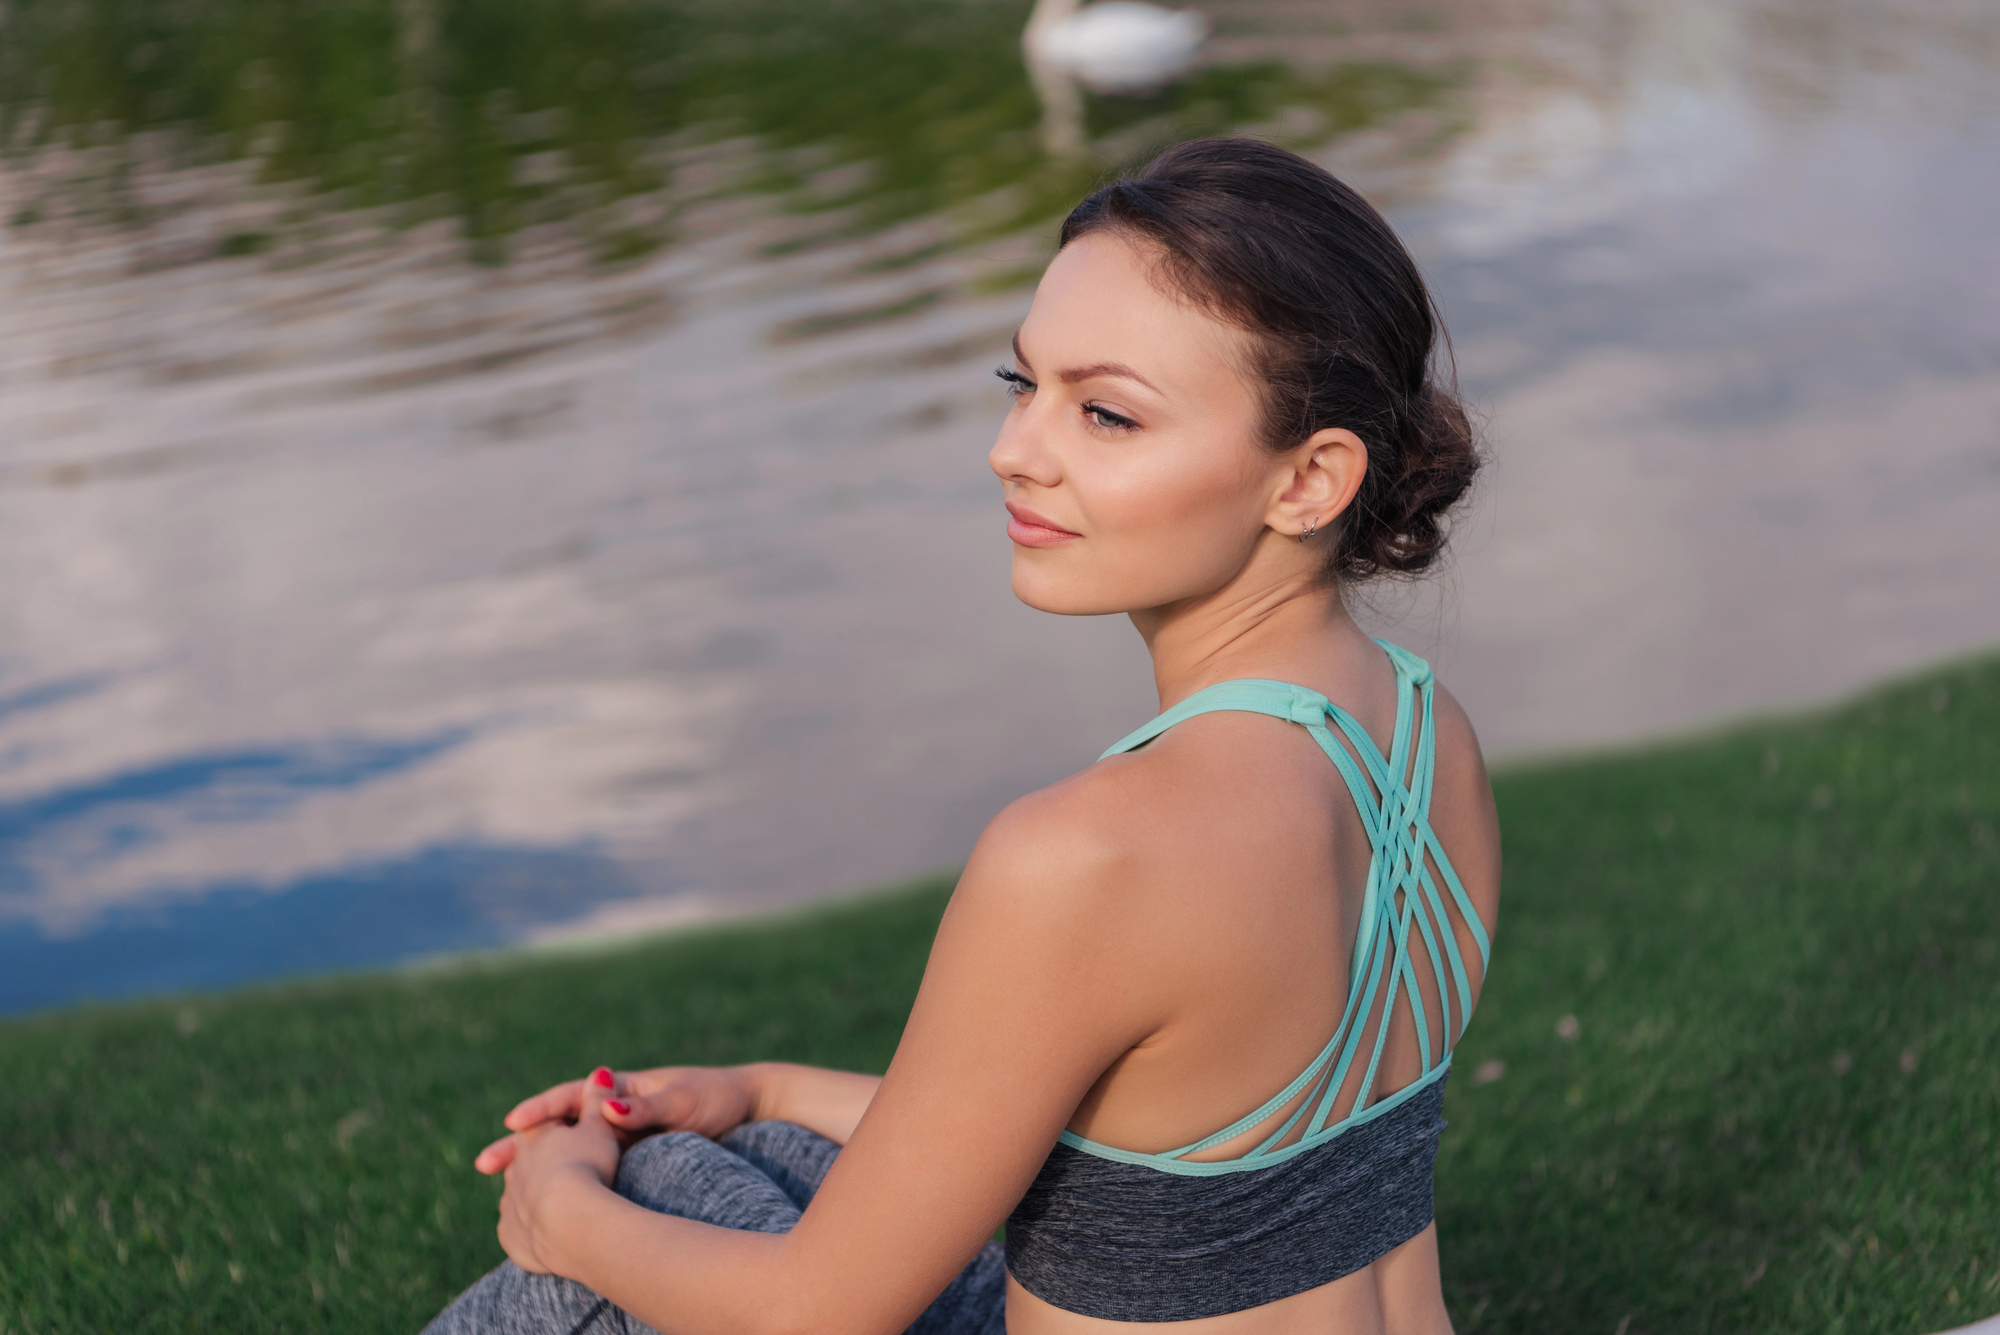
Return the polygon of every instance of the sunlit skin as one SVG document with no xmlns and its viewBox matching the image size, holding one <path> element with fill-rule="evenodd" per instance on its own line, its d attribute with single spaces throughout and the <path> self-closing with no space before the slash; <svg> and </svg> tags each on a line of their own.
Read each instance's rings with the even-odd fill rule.
<svg viewBox="0 0 2000 1335">
<path fill-rule="evenodd" d="M 524 1101 L 505 1120 L 514 1133 L 480 1154 L 480 1170 L 507 1173 L 498 1235 L 517 1264 L 577 1279 L 663 1332 L 900 1332 L 1003 1222 L 1065 1126 L 1102 1143 L 1155 1152 L 1190 1142 L 1254 1109 L 1309 1062 L 1339 1021 L 1370 852 L 1338 773 L 1300 727 L 1260 715 L 1197 716 L 1136 753 L 1112 758 L 1007 807 L 982 834 L 942 923 L 910 1021 L 886 1076 L 878 1078 L 785 1065 L 595 1073 Z M 1359 439 L 1327 428 L 1279 455 L 1257 441 L 1258 394 L 1248 336 L 1166 289 L 1144 247 L 1102 232 L 1067 246 L 1050 265 L 1016 341 L 1015 398 L 989 460 L 1004 487 L 1016 595 L 1051 613 L 1129 615 L 1150 650 L 1162 709 L 1215 682 L 1249 676 L 1301 682 L 1346 708 L 1386 751 L 1397 707 L 1393 670 L 1323 576 L 1329 545 L 1368 465 Z M 647 1212 L 609 1190 L 622 1145 L 656 1129 L 721 1132 L 756 1117 L 795 1121 L 846 1146 L 815 1200 L 789 1235 L 737 1232 Z M 1199 1335 L 1448 1332 L 1432 1228 L 1360 1271 L 1287 1299 L 1232 1314 L 1169 1325 Z M 1432 823 L 1489 931 L 1497 914 L 1500 847 L 1490 791 L 1470 723 L 1440 688 Z M 1124 1326 L 1055 1309 L 1009 1281 L 1009 1335 L 1076 1335 Z M 1378 1093 L 1420 1073 L 1412 1025 L 1392 1025 Z M 1200 1157 L 1232 1157 L 1262 1136 L 1262 1128 Z M 1461 952 L 1475 969 L 1480 953 L 1461 928 Z"/>
</svg>

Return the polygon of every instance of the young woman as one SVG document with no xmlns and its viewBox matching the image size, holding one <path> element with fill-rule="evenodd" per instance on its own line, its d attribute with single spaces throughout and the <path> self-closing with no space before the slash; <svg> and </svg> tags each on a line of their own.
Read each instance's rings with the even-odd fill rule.
<svg viewBox="0 0 2000 1335">
<path fill-rule="evenodd" d="M 897 1055 L 882 1078 L 779 1065 L 596 1073 L 523 1102 L 477 1166 L 507 1175 L 498 1234 L 509 1258 L 437 1318 L 436 1332 L 928 1332 L 1069 1335 L 1161 1321 L 1203 1335 L 1446 1331 L 1431 1192 L 1445 1073 L 1482 983 L 1500 887 L 1496 816 L 1473 728 L 1419 658 L 1361 633 L 1342 601 L 1355 581 L 1424 570 L 1443 547 L 1442 519 L 1478 466 L 1465 414 L 1434 372 L 1434 311 L 1415 266 L 1378 213 L 1303 158 L 1251 140 L 1183 144 L 1075 209 L 1001 375 L 1014 399 L 989 461 L 1004 486 L 1016 594 L 1033 607 L 1066 615 L 1128 614 L 1151 651 L 1162 713 L 1081 773 L 1007 807 L 978 841 L 944 919 Z"/>
</svg>

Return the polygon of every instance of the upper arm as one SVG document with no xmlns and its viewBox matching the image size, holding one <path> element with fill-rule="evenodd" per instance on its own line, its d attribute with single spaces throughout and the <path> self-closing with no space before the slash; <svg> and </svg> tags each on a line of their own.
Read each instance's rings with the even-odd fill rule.
<svg viewBox="0 0 2000 1335">
<path fill-rule="evenodd" d="M 1087 781 L 1063 796 L 1037 795 L 1004 812 L 981 838 L 944 918 L 902 1042 L 862 1121 L 789 1241 L 793 1259 L 833 1328 L 897 1330 L 908 1324 L 992 1233 L 1024 1191 L 1080 1101 L 1105 1069 L 1158 1026 L 1162 1001 L 1118 948 L 1119 892 L 1131 870 L 1107 833 L 1118 797 Z"/>
<path fill-rule="evenodd" d="M 1501 839 L 1496 807 L 1480 747 L 1470 719 L 1457 701 L 1440 686 L 1434 691 L 1433 724 L 1436 730 L 1436 759 L 1431 806 L 1431 823 L 1490 940 L 1496 927 L 1501 883 Z M 1461 947 L 1468 969 L 1477 967 L 1480 956 L 1467 931 L 1460 931 Z"/>
</svg>

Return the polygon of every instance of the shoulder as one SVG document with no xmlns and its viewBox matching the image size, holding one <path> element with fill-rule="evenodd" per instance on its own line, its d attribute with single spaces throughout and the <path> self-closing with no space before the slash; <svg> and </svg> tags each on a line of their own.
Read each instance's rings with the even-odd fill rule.
<svg viewBox="0 0 2000 1335">
<path fill-rule="evenodd" d="M 1241 948 L 1245 919 L 1240 900 L 1245 884 L 1260 884 L 1254 851 L 1281 843 L 1271 833 L 1285 817 L 1283 779 L 1270 773 L 1269 757 L 1309 737 L 1288 723 L 1251 714 L 1215 714 L 1190 719 L 1139 752 L 1106 758 L 1073 776 L 1011 803 L 989 825 L 974 848 L 941 927 L 934 961 L 1004 960 L 1021 990 L 1083 1007 L 1124 1039 L 1138 1042 L 1186 1006 L 1189 970 L 1211 976 L 1217 959 Z"/>
<path fill-rule="evenodd" d="M 923 991 L 943 996 L 968 988 L 982 996 L 1005 995 L 1009 1009 L 1038 1016 L 1066 1040 L 1106 1041 L 1098 1069 L 1160 1026 L 1175 1002 L 1171 983 L 1144 962 L 1158 956 L 1145 891 L 1157 877 L 1157 851 L 1147 844 L 1146 784 L 1102 761 L 1091 769 L 1009 804 L 992 820 L 978 841 L 955 888 L 933 946 Z"/>
<path fill-rule="evenodd" d="M 1483 784 L 1486 776 L 1483 754 L 1472 720 L 1461 704 L 1442 684 L 1433 682 L 1432 691 L 1432 724 L 1436 731 L 1436 756 L 1440 775 L 1447 767 L 1474 776 Z"/>
<path fill-rule="evenodd" d="M 1466 888 L 1490 925 L 1499 894 L 1500 860 L 1500 831 L 1490 779 L 1472 720 L 1459 702 L 1441 684 L 1433 687 L 1432 724 L 1436 734 L 1431 823 Z"/>
<path fill-rule="evenodd" d="M 1115 757 L 1010 803 L 990 822 L 975 846 L 962 887 L 1030 905 L 1037 899 L 1051 896 L 1066 905 L 1085 907 L 1088 900 L 1108 895 L 1142 869 L 1148 850 L 1142 826 L 1157 794 L 1149 780 L 1155 767 L 1123 764 L 1125 757 Z"/>
<path fill-rule="evenodd" d="M 1308 736 L 1288 722 L 1250 713 L 1215 712 L 1184 721 L 1139 751 L 1107 758 L 1070 777 L 1009 804 L 985 830 L 967 867 L 967 879 L 983 889 L 1005 884 L 1007 896 L 1023 900 L 1050 893 L 1078 913 L 1093 907 L 1122 914 L 1190 865 L 1259 837 L 1264 828 L 1287 819 L 1286 806 L 1297 801 L 1300 773 L 1322 782 L 1333 775 Z"/>
</svg>

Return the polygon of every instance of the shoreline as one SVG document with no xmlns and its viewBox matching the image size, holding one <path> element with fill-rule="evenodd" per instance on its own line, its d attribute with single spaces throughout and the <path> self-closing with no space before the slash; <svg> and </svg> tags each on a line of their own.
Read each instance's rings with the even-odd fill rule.
<svg viewBox="0 0 2000 1335">
<path fill-rule="evenodd" d="M 547 958 L 592 956 L 645 948 L 692 932 L 780 924 L 793 916 L 858 906 L 957 875 L 957 866 L 936 866 L 885 885 L 840 891 L 794 903 L 733 905 L 718 896 L 698 891 L 600 902 L 575 919 L 535 926 L 513 940 L 489 946 L 424 953 L 372 964 L 277 975 L 231 984 L 192 987 L 127 996 L 62 1001 L 43 1007 L 0 1013 L 0 1029 L 53 1016 L 134 1007 L 186 1005 L 244 994 L 338 985 L 373 978 L 514 967 Z M 1573 767 L 1663 759 L 1684 751 L 1802 727 L 1881 696 L 1925 685 L 2000 660 L 2000 646 L 1987 646 L 1882 679 L 1861 690 L 1773 709 L 1720 716 L 1696 725 L 1591 746 L 1489 755 L 1488 768 L 1494 783 Z"/>
</svg>

